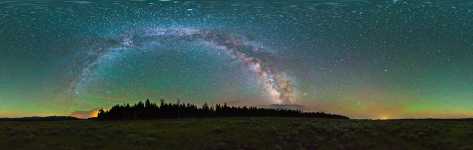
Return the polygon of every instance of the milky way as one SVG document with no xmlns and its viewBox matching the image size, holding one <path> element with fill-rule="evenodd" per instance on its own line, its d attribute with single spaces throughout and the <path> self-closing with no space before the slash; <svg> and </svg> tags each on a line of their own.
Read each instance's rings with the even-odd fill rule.
<svg viewBox="0 0 473 150">
<path fill-rule="evenodd" d="M 262 83 L 268 95 L 270 95 L 273 103 L 284 104 L 290 104 L 294 103 L 294 88 L 292 82 L 287 79 L 287 75 L 272 65 L 273 61 L 269 55 L 264 52 L 264 49 L 243 37 L 244 36 L 234 35 L 222 31 L 203 29 L 185 28 L 153 28 L 142 31 L 136 31 L 125 35 L 116 39 L 110 39 L 115 42 L 109 42 L 108 47 L 96 48 L 94 52 L 90 53 L 87 58 L 79 60 L 78 63 L 79 76 L 72 80 L 70 84 L 70 90 L 76 95 L 80 94 L 78 91 L 78 87 L 83 86 L 92 72 L 100 63 L 105 58 L 128 48 L 140 48 L 147 43 L 157 40 L 169 38 L 182 40 L 202 42 L 216 49 L 224 51 L 230 57 L 241 62 L 249 69 L 254 72 Z"/>
<path fill-rule="evenodd" d="M 473 113 L 473 60 L 473 2 L 466 0 L 323 0 L 300 1 L 286 0 L 264 1 L 194 1 L 182 0 L 78 1 L 13 0 L 0 3 L 0 117 L 9 117 L 47 115 L 68 115 L 72 112 L 85 112 L 101 107 L 106 108 L 119 103 L 131 103 L 148 98 L 155 100 L 163 99 L 168 100 L 181 99 L 190 103 L 227 103 L 232 105 L 295 104 L 303 105 L 305 111 L 321 111 L 342 114 L 355 118 L 376 118 L 471 117 Z"/>
</svg>

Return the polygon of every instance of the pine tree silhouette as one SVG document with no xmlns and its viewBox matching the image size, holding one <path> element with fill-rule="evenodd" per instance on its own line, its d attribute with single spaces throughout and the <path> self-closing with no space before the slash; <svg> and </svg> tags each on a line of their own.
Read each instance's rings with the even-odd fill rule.
<svg viewBox="0 0 473 150">
<path fill-rule="evenodd" d="M 107 111 L 103 109 L 99 110 L 98 117 L 99 120 L 124 120 L 147 119 L 172 118 L 187 118 L 191 117 L 195 118 L 206 117 L 301 117 L 318 118 L 341 119 L 350 119 L 345 116 L 320 112 L 305 112 L 293 110 L 279 110 L 244 106 L 242 107 L 228 106 L 226 103 L 222 105 L 218 104 L 214 106 L 204 103 L 201 108 L 194 104 L 186 103 L 188 104 L 181 104 L 178 100 L 177 104 L 167 103 L 162 99 L 160 101 L 160 105 L 151 102 L 148 98 L 145 102 L 139 102 L 136 104 L 130 106 L 129 104 L 121 105 L 116 105 Z"/>
</svg>

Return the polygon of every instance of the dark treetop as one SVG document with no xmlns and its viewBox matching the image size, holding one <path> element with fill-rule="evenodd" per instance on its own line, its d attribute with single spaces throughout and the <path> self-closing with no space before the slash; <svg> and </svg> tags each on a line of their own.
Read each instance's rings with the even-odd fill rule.
<svg viewBox="0 0 473 150">
<path fill-rule="evenodd" d="M 217 104 L 212 106 L 205 104 L 201 107 L 199 107 L 194 104 L 185 104 L 175 103 L 177 104 L 166 103 L 162 99 L 160 105 L 153 103 L 147 100 L 143 103 L 141 101 L 133 105 L 125 104 L 127 105 L 115 105 L 109 111 L 100 110 L 97 119 L 102 120 L 119 120 L 148 119 L 171 118 L 190 118 L 213 117 L 296 117 L 319 118 L 342 119 L 350 119 L 345 116 L 320 112 L 305 112 L 293 110 L 281 110 L 242 106 L 244 107 L 239 107 Z"/>
</svg>

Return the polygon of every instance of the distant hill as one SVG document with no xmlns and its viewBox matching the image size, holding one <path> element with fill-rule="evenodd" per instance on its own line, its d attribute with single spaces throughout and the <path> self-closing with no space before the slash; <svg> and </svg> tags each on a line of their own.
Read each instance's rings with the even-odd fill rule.
<svg viewBox="0 0 473 150">
<path fill-rule="evenodd" d="M 81 120 L 79 119 L 74 117 L 68 116 L 48 116 L 46 117 L 31 117 L 13 118 L 0 118 L 0 121 L 56 121 L 73 120 Z"/>
</svg>

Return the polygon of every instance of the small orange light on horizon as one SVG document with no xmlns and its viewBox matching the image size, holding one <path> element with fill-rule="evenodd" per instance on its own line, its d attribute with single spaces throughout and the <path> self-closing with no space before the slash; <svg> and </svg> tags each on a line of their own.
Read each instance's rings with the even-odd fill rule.
<svg viewBox="0 0 473 150">
<path fill-rule="evenodd" d="M 90 117 L 98 117 L 99 110 L 98 112 L 98 110 L 94 110 L 96 111 L 92 111 L 90 114 Z"/>
<path fill-rule="evenodd" d="M 387 116 L 382 116 L 378 119 L 383 120 L 388 120 L 391 119 Z"/>
</svg>

